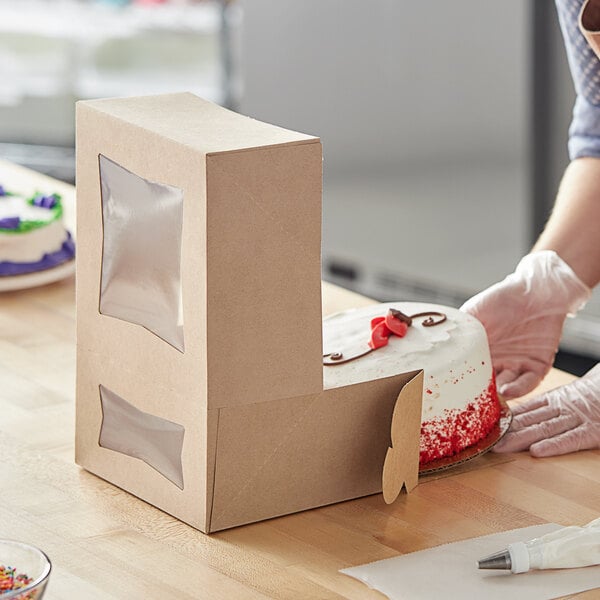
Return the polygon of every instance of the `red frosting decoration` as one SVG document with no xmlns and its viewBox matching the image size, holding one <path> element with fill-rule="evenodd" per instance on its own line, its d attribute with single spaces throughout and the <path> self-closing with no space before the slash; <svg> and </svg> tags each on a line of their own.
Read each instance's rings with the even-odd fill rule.
<svg viewBox="0 0 600 600">
<path fill-rule="evenodd" d="M 372 319 L 370 323 L 371 329 L 371 335 L 368 346 L 373 350 L 387 345 L 389 336 L 393 334 L 399 337 L 404 337 L 412 323 L 412 319 L 416 317 L 430 317 L 421 324 L 426 327 L 434 326 L 443 323 L 446 319 L 446 314 L 435 312 L 429 312 L 419 313 L 415 315 L 409 316 L 396 309 L 390 308 L 385 317 L 376 317 Z M 432 317 L 433 315 L 441 317 L 437 322 Z"/>
<path fill-rule="evenodd" d="M 390 309 L 385 317 L 376 317 L 372 319 L 370 323 L 371 329 L 371 336 L 368 344 L 370 348 L 374 350 L 387 345 L 389 336 L 394 334 L 400 337 L 404 337 L 410 324 L 409 322 L 402 320 L 393 313 L 403 314 L 398 311 L 394 311 Z"/>
<path fill-rule="evenodd" d="M 374 317 L 370 322 L 371 330 L 372 330 L 379 324 L 385 321 L 385 317 Z"/>
<path fill-rule="evenodd" d="M 400 337 L 404 337 L 408 330 L 409 324 L 405 321 L 401 320 L 393 314 L 390 309 L 386 315 L 385 319 L 385 323 L 390 331 L 396 335 Z"/>
<path fill-rule="evenodd" d="M 381 322 L 379 322 L 373 327 L 371 331 L 371 335 L 370 339 L 368 343 L 369 347 L 374 350 L 378 348 L 382 347 L 388 344 L 388 339 L 391 333 L 386 324 L 383 318 L 382 318 Z M 373 321 L 371 322 L 372 326 L 373 326 Z"/>
</svg>

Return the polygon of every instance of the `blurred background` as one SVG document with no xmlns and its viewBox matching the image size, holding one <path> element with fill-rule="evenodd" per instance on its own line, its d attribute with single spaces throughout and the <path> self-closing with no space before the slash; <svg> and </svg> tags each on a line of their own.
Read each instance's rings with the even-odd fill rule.
<svg viewBox="0 0 600 600">
<path fill-rule="evenodd" d="M 244 114 L 322 137 L 324 154 L 323 279 L 381 300 L 423 300 L 458 306 L 473 294 L 504 277 L 531 246 L 548 217 L 567 158 L 566 141 L 574 96 L 553 2 L 546 0 L 452 0 L 431 0 L 426 3 L 403 0 L 202 0 L 0 0 L 0 157 L 74 183 L 74 103 L 77 99 L 190 91 Z M 600 301 L 597 293 L 582 314 L 568 321 L 557 365 L 580 375 L 600 358 Z"/>
</svg>

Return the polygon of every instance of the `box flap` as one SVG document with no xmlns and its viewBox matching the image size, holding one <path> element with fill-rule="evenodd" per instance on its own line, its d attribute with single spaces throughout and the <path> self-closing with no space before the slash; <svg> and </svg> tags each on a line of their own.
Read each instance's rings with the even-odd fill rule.
<svg viewBox="0 0 600 600">
<path fill-rule="evenodd" d="M 415 379 L 421 384 L 418 373 L 413 372 L 325 391 L 319 394 L 219 409 L 213 502 L 210 520 L 210 532 L 371 494 L 381 492 L 381 474 L 390 439 L 389 435 L 393 411 L 402 387 Z M 420 416 L 414 432 L 408 432 L 413 442 L 412 451 L 416 450 L 416 466 L 413 457 L 409 457 L 409 463 L 415 466 L 414 478 L 418 469 L 418 443 L 414 448 L 414 439 L 419 437 Z M 419 384 L 415 383 L 403 399 L 415 404 Z"/>
</svg>

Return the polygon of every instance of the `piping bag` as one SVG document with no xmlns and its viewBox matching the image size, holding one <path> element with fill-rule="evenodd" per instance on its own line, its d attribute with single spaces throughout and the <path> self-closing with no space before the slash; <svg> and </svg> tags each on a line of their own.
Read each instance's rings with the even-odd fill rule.
<svg viewBox="0 0 600 600">
<path fill-rule="evenodd" d="M 529 541 L 510 544 L 506 550 L 493 554 L 478 561 L 478 569 L 494 569 L 509 570 L 513 573 L 522 573 L 535 569 L 554 569 L 584 567 L 600 564 L 600 517 L 584 526 L 568 526 Z"/>
</svg>

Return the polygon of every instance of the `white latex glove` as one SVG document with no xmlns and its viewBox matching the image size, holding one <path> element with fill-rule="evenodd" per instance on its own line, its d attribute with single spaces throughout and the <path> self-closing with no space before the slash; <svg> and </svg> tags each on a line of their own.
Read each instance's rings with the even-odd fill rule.
<svg viewBox="0 0 600 600">
<path fill-rule="evenodd" d="M 468 300 L 461 308 L 479 319 L 486 329 L 499 392 L 506 398 L 513 398 L 523 395 L 536 387 L 552 366 L 566 316 L 574 313 L 585 305 L 592 291 L 582 282 L 568 265 L 553 251 L 538 251 L 525 256 L 511 275 Z"/>
<path fill-rule="evenodd" d="M 513 419 L 509 432 L 493 449 L 497 452 L 514 452 L 529 449 L 531 456 L 542 457 L 563 454 L 585 449 L 600 448 L 600 363 L 582 377 L 566 385 L 538 396 L 512 407 Z"/>
</svg>

